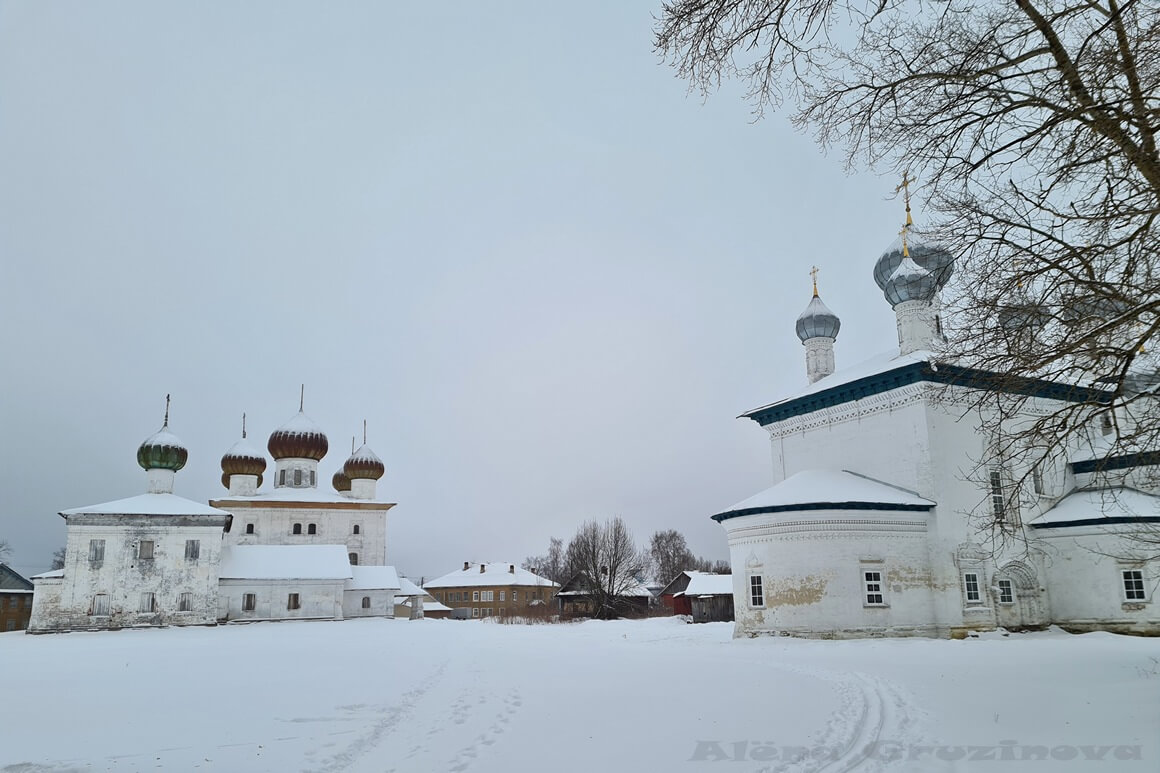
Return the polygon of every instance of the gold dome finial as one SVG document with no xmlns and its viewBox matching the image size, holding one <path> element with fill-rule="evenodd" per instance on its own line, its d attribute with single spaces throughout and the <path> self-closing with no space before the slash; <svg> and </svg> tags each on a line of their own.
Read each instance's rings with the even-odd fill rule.
<svg viewBox="0 0 1160 773">
<path fill-rule="evenodd" d="M 909 177 L 909 169 L 904 171 L 902 180 L 895 190 L 895 194 L 903 191 L 906 213 L 906 228 L 912 227 L 913 223 L 911 211 L 909 188 L 911 183 L 916 181 Z"/>
<path fill-rule="evenodd" d="M 818 297 L 817 279 L 817 275 L 819 270 L 816 266 L 812 266 L 810 273 L 812 278 L 813 286 L 813 296 Z"/>
</svg>

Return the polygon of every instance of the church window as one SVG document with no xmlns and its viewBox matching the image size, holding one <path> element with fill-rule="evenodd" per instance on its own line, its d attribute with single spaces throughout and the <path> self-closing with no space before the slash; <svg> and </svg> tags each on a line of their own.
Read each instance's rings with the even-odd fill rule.
<svg viewBox="0 0 1160 773">
<path fill-rule="evenodd" d="M 183 592 L 179 594 L 178 601 L 178 612 L 192 612 L 192 592 Z"/>
<path fill-rule="evenodd" d="M 1041 495 L 1045 494 L 1044 480 L 1041 468 L 1037 464 L 1032 470 L 1032 479 L 1034 494 Z"/>
<path fill-rule="evenodd" d="M 1122 576 L 1124 588 L 1124 597 L 1126 601 L 1146 601 L 1146 597 L 1143 576 L 1143 571 L 1138 569 L 1131 569 L 1129 570 L 1122 570 Z"/>
<path fill-rule="evenodd" d="M 359 558 L 357 553 L 351 553 L 348 555 L 349 563 L 353 566 L 357 566 L 359 562 Z"/>
<path fill-rule="evenodd" d="M 302 535 L 302 524 L 300 523 L 293 524 L 292 533 L 295 535 Z"/>
<path fill-rule="evenodd" d="M 302 469 L 295 469 L 293 479 L 294 477 L 294 486 L 302 486 Z"/>
<path fill-rule="evenodd" d="M 105 553 L 105 539 L 91 539 L 89 546 L 89 561 L 96 563 L 103 562 Z"/>
<path fill-rule="evenodd" d="M 865 605 L 874 605 L 881 606 L 885 604 L 883 587 L 882 572 L 877 570 L 869 570 L 863 572 L 863 581 L 865 596 Z"/>
<path fill-rule="evenodd" d="M 246 526 L 245 533 L 251 535 L 255 533 L 255 525 L 252 523 L 248 523 Z"/>
<path fill-rule="evenodd" d="M 750 575 L 750 604 L 754 607 L 764 607 L 763 584 L 763 580 L 762 575 Z"/>
<path fill-rule="evenodd" d="M 256 606 L 256 594 L 252 593 L 243 594 L 242 605 L 242 611 L 246 611 L 251 612 L 255 610 Z"/>
<path fill-rule="evenodd" d="M 1010 604 L 1014 603 L 1013 583 L 1010 579 L 1001 579 L 997 581 L 997 586 L 999 590 L 999 603 L 1004 604 Z"/>
<path fill-rule="evenodd" d="M 480 592 L 478 591 L 473 591 L 472 594 L 472 601 L 476 602 L 480 601 Z"/>
<path fill-rule="evenodd" d="M 154 542 L 150 540 L 141 540 L 138 545 L 138 551 L 137 558 L 144 560 L 154 559 Z"/>
<path fill-rule="evenodd" d="M 1006 513 L 1006 497 L 1004 492 L 1003 477 L 1002 470 L 997 467 L 992 467 L 989 472 L 989 484 L 992 514 L 996 520 L 1001 521 L 1005 519 Z"/>
<path fill-rule="evenodd" d="M 90 614 L 94 616 L 109 616 L 109 599 L 108 594 L 98 593 L 93 598 Z"/>
<path fill-rule="evenodd" d="M 185 545 L 185 556 L 186 560 L 195 561 L 199 559 L 200 553 L 200 540 L 186 540 Z"/>
<path fill-rule="evenodd" d="M 981 597 L 978 573 L 964 573 L 963 578 L 966 601 L 969 603 L 977 603 L 981 602 Z"/>
<path fill-rule="evenodd" d="M 371 601 L 369 596 L 364 596 L 361 601 L 361 605 L 363 609 L 370 609 L 371 605 Z"/>
<path fill-rule="evenodd" d="M 138 613 L 153 613 L 156 609 L 155 598 L 155 594 L 151 592 L 142 592 L 140 595 Z"/>
<path fill-rule="evenodd" d="M 279 471 L 278 481 L 278 485 L 283 486 L 286 484 L 286 471 L 287 470 L 283 469 Z"/>
<path fill-rule="evenodd" d="M 355 535 L 359 535 L 360 533 L 360 525 L 358 524 L 354 524 L 352 533 Z"/>
<path fill-rule="evenodd" d="M 288 595 L 287 610 L 296 610 L 300 608 L 300 595 L 297 593 L 291 593 Z"/>
<path fill-rule="evenodd" d="M 308 535 L 313 535 L 317 534 L 317 524 L 308 524 L 307 531 Z"/>
<path fill-rule="evenodd" d="M 316 473 L 314 470 L 310 470 L 309 479 L 309 484 L 312 488 L 316 486 Z"/>
</svg>

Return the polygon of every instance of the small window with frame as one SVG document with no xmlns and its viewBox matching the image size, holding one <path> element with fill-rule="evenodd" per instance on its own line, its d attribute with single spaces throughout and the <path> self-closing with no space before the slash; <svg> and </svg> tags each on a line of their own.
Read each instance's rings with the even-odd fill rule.
<svg viewBox="0 0 1160 773">
<path fill-rule="evenodd" d="M 886 606 L 883 579 L 883 572 L 880 570 L 863 570 L 862 575 L 864 594 L 864 606 Z"/>
<path fill-rule="evenodd" d="M 1147 600 L 1144 582 L 1143 570 L 1139 569 L 1126 569 L 1121 571 L 1123 584 L 1124 600 L 1128 602 L 1143 602 Z"/>
<path fill-rule="evenodd" d="M 103 562 L 105 554 L 105 539 L 91 539 L 89 546 L 89 561 L 92 563 L 99 563 Z"/>
<path fill-rule="evenodd" d="M 256 605 L 256 594 L 252 593 L 244 593 L 242 601 L 242 611 L 247 612 L 255 611 Z"/>
<path fill-rule="evenodd" d="M 750 606 L 756 608 L 762 608 L 765 606 L 763 588 L 763 575 L 750 575 L 749 579 L 750 591 Z"/>
<path fill-rule="evenodd" d="M 183 592 L 179 594 L 178 601 L 178 612 L 192 612 L 192 592 Z"/>
<path fill-rule="evenodd" d="M 972 572 L 963 573 L 963 583 L 966 602 L 969 604 L 977 604 L 982 602 L 980 588 L 979 577 L 978 573 Z"/>
<path fill-rule="evenodd" d="M 300 609 L 300 597 L 299 593 L 290 593 L 288 595 L 287 610 L 296 610 Z"/>
<path fill-rule="evenodd" d="M 1000 604 L 1013 604 L 1015 600 L 1013 589 L 1013 582 L 1009 579 L 999 579 L 996 584 L 998 589 L 998 600 Z"/>
</svg>

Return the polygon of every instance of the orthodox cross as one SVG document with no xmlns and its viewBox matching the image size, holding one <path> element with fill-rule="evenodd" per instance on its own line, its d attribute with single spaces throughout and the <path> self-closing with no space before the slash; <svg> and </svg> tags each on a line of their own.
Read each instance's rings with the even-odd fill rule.
<svg viewBox="0 0 1160 773">
<path fill-rule="evenodd" d="M 817 283 L 817 275 L 819 270 L 816 266 L 812 266 L 810 273 L 813 281 L 813 294 L 816 298 L 818 296 Z"/>
<path fill-rule="evenodd" d="M 906 227 L 913 225 L 910 203 L 909 187 L 915 180 L 909 177 L 909 171 L 907 168 L 904 173 L 901 183 L 895 189 L 895 194 L 903 191 L 907 218 L 906 221 Z"/>
</svg>

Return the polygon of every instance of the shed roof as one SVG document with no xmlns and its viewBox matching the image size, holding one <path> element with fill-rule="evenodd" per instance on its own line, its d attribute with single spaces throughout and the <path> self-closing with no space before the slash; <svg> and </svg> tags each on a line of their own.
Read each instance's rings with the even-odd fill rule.
<svg viewBox="0 0 1160 773">
<path fill-rule="evenodd" d="M 223 579 L 352 579 L 352 573 L 345 545 L 309 545 L 293 546 L 271 545 L 224 546 L 222 554 L 219 576 Z"/>
</svg>

